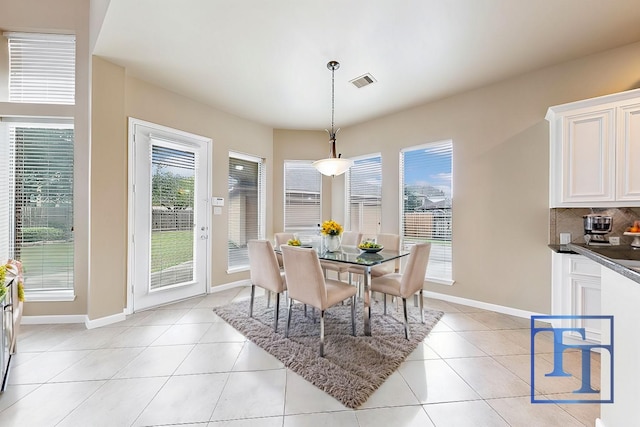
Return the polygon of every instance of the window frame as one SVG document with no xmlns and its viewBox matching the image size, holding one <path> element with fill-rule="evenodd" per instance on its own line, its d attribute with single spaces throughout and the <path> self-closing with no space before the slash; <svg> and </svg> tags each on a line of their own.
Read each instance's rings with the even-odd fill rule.
<svg viewBox="0 0 640 427">
<path fill-rule="evenodd" d="M 350 158 L 354 161 L 354 165 L 349 169 L 345 175 L 345 223 L 351 231 L 357 231 L 363 233 L 363 237 L 373 237 L 380 233 L 383 213 L 382 204 L 383 203 L 382 196 L 383 177 L 382 172 L 382 156 L 380 152 Z M 372 160 L 374 159 L 379 159 L 378 163 L 379 175 L 379 202 L 377 211 L 378 215 L 376 230 L 362 230 L 360 229 L 365 221 L 358 221 L 359 226 L 357 230 L 353 229 L 352 224 L 352 215 L 353 213 L 351 208 L 352 190 L 352 181 L 354 167 L 357 169 L 357 163 L 363 161 Z"/>
<path fill-rule="evenodd" d="M 62 119 L 58 120 L 50 119 L 40 120 L 39 116 L 34 118 L 17 118 L 13 119 L 3 118 L 2 125 L 6 127 L 7 145 L 9 155 L 8 160 L 9 177 L 8 181 L 10 192 L 8 199 L 10 215 L 8 223 L 9 258 L 16 259 L 15 252 L 18 243 L 23 248 L 25 241 L 16 242 L 16 234 L 15 214 L 18 203 L 15 198 L 16 178 L 16 141 L 11 138 L 10 127 L 22 128 L 47 129 L 69 129 L 73 131 L 73 137 L 71 151 L 75 156 L 75 127 L 73 121 Z M 25 264 L 25 297 L 30 301 L 69 301 L 75 299 L 75 237 L 73 232 L 75 204 L 75 169 L 72 163 L 71 170 L 71 183 L 70 220 L 70 230 L 71 258 L 70 283 L 68 287 L 48 289 L 41 287 L 33 288 L 29 286 L 29 266 Z M 40 153 L 47 153 L 44 147 Z M 24 264 L 24 259 L 20 259 Z"/>
<path fill-rule="evenodd" d="M 4 112 L 0 119 L 3 124 L 15 122 L 20 123 L 31 123 L 48 124 L 52 123 L 69 124 L 74 128 L 74 140 L 73 155 L 74 159 L 73 178 L 73 212 L 77 212 L 78 204 L 81 196 L 78 192 L 79 172 L 77 168 L 78 150 L 77 142 L 79 129 L 74 120 L 78 100 L 76 96 L 76 83 L 78 78 L 77 57 L 79 53 L 75 34 L 63 34 L 27 32 L 5 32 L 6 45 L 9 50 L 9 37 L 40 40 L 44 39 L 55 40 L 65 39 L 73 42 L 74 55 L 68 55 L 74 63 L 66 68 L 73 76 L 68 80 L 73 89 L 68 90 L 73 93 L 73 102 L 65 102 L 24 100 L 20 102 L 15 100 L 9 101 L 11 89 L 7 88 L 7 100 Z M 38 290 L 25 288 L 25 300 L 30 301 L 55 302 L 67 302 L 74 301 L 77 283 L 79 283 L 77 263 L 78 257 L 78 242 L 75 235 L 73 241 L 74 248 L 73 261 L 73 288 L 61 290 Z M 6 55 L 7 72 L 12 68 L 10 55 Z M 3 229 L 6 227 L 7 234 L 12 234 L 9 229 L 12 225 L 7 222 L 0 225 Z M 1 174 L 0 180 L 8 182 L 8 174 Z M 7 143 L 6 152 L 9 152 L 7 132 L 6 139 Z M 75 213 L 72 222 L 75 227 L 76 223 Z M 8 76 L 7 83 L 11 82 L 12 77 Z M 13 205 L 8 210 L 14 210 Z M 8 158 L 6 164 L 8 170 Z M 80 190 L 83 195 L 84 190 Z M 8 241 L 11 236 L 7 236 Z"/>
<path fill-rule="evenodd" d="M 453 276 L 453 202 L 453 163 L 454 147 L 453 140 L 449 139 L 446 140 L 436 141 L 403 148 L 400 150 L 399 157 L 399 228 L 404 248 L 409 249 L 413 241 L 420 239 L 408 238 L 405 231 L 405 153 L 410 152 L 448 146 L 447 150 L 450 157 L 450 168 L 448 184 L 450 189 L 449 202 L 445 202 L 444 206 L 449 205 L 438 210 L 449 210 L 448 218 L 449 236 L 449 240 L 439 239 L 438 240 L 450 243 L 447 245 L 436 245 L 443 247 L 440 255 L 444 255 L 446 264 L 444 268 L 448 275 L 446 276 L 431 276 L 429 267 L 425 275 L 425 280 L 435 283 L 446 285 L 452 285 L 456 282 Z M 434 250 L 434 245 L 430 254 L 430 258 L 436 254 Z M 447 250 L 443 246 L 450 246 L 451 249 Z M 444 215 L 445 221 L 448 216 Z"/>
<path fill-rule="evenodd" d="M 9 102 L 24 104 L 75 105 L 76 43 L 76 36 L 72 34 L 50 34 L 30 32 L 3 32 L 7 42 L 9 57 L 9 88 L 8 92 Z"/>
<path fill-rule="evenodd" d="M 258 168 L 257 181 L 257 210 L 256 214 L 257 222 L 256 238 L 261 239 L 265 239 L 266 229 L 266 164 L 264 158 L 244 153 L 233 151 L 229 151 L 229 169 L 231 166 L 231 159 L 237 159 L 256 163 Z M 227 273 L 234 273 L 249 270 L 248 254 L 245 256 L 246 264 L 230 265 L 231 258 L 229 244 L 227 246 Z M 230 216 L 227 221 L 227 238 L 229 241 L 229 236 L 231 232 Z M 228 197 L 227 206 L 231 205 L 231 198 L 228 191 Z M 245 234 L 244 238 L 245 244 L 249 240 Z M 229 181 L 232 177 L 228 174 Z"/>
<path fill-rule="evenodd" d="M 322 195 L 323 189 L 322 180 L 322 174 L 312 166 L 312 161 L 308 160 L 285 160 L 283 166 L 283 191 L 284 195 L 283 199 L 283 231 L 301 234 L 316 234 L 318 229 L 318 224 L 322 223 Z M 314 171 L 317 176 L 318 192 L 317 217 L 307 226 L 294 227 L 288 225 L 287 216 L 288 199 L 287 178 L 287 165 L 304 165 L 308 166 L 309 171 Z M 315 189 L 307 189 L 310 194 L 313 193 Z"/>
</svg>

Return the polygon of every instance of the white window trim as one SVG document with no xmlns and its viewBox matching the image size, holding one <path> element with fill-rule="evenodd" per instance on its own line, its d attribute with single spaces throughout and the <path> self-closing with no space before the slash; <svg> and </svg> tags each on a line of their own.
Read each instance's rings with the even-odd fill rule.
<svg viewBox="0 0 640 427">
<path fill-rule="evenodd" d="M 37 290 L 30 290 L 32 291 L 25 290 L 25 302 L 68 302 L 73 301 L 77 298 L 73 289 L 68 290 L 43 291 Z"/>
<path fill-rule="evenodd" d="M 351 173 L 351 169 L 349 169 L 346 174 L 344 196 L 345 194 L 344 205 L 345 211 L 344 215 L 345 219 L 345 224 L 351 225 L 351 216 L 350 201 L 351 193 L 350 189 Z M 354 157 L 350 157 L 354 162 L 360 160 L 375 158 L 380 158 L 381 166 L 382 169 L 382 156 L 381 152 L 377 152 L 364 155 Z M 376 234 L 380 233 L 380 225 L 382 222 L 383 210 L 381 205 L 380 214 L 380 223 Z M 381 186 L 382 184 L 382 170 L 381 172 Z M 382 198 L 382 192 L 381 195 Z"/>
<path fill-rule="evenodd" d="M 409 246 L 404 241 L 403 215 L 404 207 L 404 179 L 403 156 L 404 152 L 413 151 L 442 143 L 451 143 L 453 151 L 453 139 L 445 139 L 437 141 L 420 144 L 414 146 L 406 147 L 401 149 L 398 157 L 399 175 L 399 207 L 400 211 L 399 220 L 399 226 L 401 241 L 401 246 L 407 251 Z M 451 261 L 451 269 L 452 279 L 445 279 L 437 277 L 425 276 L 425 282 L 448 286 L 452 286 L 456 281 L 453 277 L 453 258 Z M 453 176 L 453 157 L 451 167 Z M 453 188 L 453 178 L 451 184 Z M 453 248 L 453 238 L 451 242 Z"/>
<path fill-rule="evenodd" d="M 264 158 L 253 155 L 230 150 L 228 154 L 228 159 L 232 158 L 254 162 L 259 164 L 258 183 L 258 239 L 264 239 L 266 234 L 266 186 L 267 166 Z M 229 267 L 228 250 L 227 248 L 227 267 L 226 272 L 230 274 L 247 271 L 249 271 L 249 266 Z"/>
<path fill-rule="evenodd" d="M 284 165 L 287 163 L 298 163 L 311 165 L 314 162 L 310 160 L 284 160 L 283 165 L 283 192 L 284 196 L 283 205 L 283 229 L 285 232 L 289 231 L 286 226 L 286 202 L 287 204 L 286 195 L 286 175 L 284 169 Z M 322 223 L 322 208 L 323 206 L 322 201 L 323 181 L 322 176 L 319 171 L 320 178 L 319 201 L 320 199 L 319 208 L 319 216 L 317 220 L 318 225 Z"/>
<path fill-rule="evenodd" d="M 0 102 L 0 121 L 11 123 L 15 122 L 22 123 L 28 122 L 47 123 L 66 123 L 74 125 L 74 132 L 76 127 L 74 120 L 78 99 L 76 98 L 74 104 L 34 103 L 10 102 L 6 101 Z M 73 289 L 46 291 L 31 290 L 25 289 L 25 300 L 32 302 L 67 302 L 74 301 L 76 297 L 75 293 L 77 276 L 76 261 L 76 254 L 74 254 L 74 285 Z M 20 32 L 5 32 L 3 36 L 20 37 L 24 38 L 32 36 L 54 40 L 74 36 L 65 34 L 51 34 Z M 74 166 L 74 190 L 80 178 Z M 77 60 L 75 70 L 75 87 L 78 77 Z M 75 145 L 74 150 L 74 156 L 77 160 L 78 149 Z M 77 202 L 76 196 L 74 192 L 74 213 Z M 76 44 L 76 60 L 79 52 Z M 10 66 L 7 61 L 7 72 Z"/>
</svg>

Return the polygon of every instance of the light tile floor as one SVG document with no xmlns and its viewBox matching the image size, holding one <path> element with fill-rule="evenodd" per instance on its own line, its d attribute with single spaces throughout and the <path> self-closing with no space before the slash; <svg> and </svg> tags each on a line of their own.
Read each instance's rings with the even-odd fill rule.
<svg viewBox="0 0 640 427">
<path fill-rule="evenodd" d="M 390 426 L 451 427 L 480 426 L 593 426 L 599 412 L 598 404 L 531 404 L 530 399 L 530 333 L 529 320 L 427 298 L 426 307 L 444 311 L 445 315 L 426 339 L 360 409 L 350 410 L 285 367 L 280 362 L 246 339 L 212 312 L 212 307 L 248 297 L 248 288 L 238 288 L 131 315 L 122 323 L 86 331 L 83 325 L 22 325 L 19 348 L 10 373 L 10 385 L 0 399 L 0 426 L 135 426 L 172 425 L 209 427 Z M 560 379 L 544 377 L 553 367 L 553 344 L 543 333 L 536 336 L 536 399 L 571 399 L 570 392 L 580 386 L 580 361 L 577 354 L 565 354 L 565 369 L 577 376 Z M 598 357 L 594 356 L 594 379 L 599 378 Z"/>
</svg>

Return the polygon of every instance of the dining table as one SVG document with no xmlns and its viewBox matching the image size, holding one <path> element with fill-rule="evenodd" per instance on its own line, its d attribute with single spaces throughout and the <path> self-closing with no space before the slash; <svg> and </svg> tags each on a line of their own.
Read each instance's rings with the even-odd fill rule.
<svg viewBox="0 0 640 427">
<path fill-rule="evenodd" d="M 364 283 L 363 292 L 363 308 L 364 314 L 363 319 L 364 331 L 364 335 L 371 336 L 371 288 L 370 290 L 372 268 L 386 262 L 395 262 L 396 259 L 409 255 L 409 251 L 398 251 L 383 249 L 378 252 L 367 252 L 355 246 L 342 245 L 338 250 L 332 251 L 328 251 L 320 245 L 303 245 L 303 247 L 313 247 L 316 251 L 320 260 L 348 264 L 361 267 L 363 270 Z M 275 250 L 279 253 L 279 247 Z"/>
</svg>

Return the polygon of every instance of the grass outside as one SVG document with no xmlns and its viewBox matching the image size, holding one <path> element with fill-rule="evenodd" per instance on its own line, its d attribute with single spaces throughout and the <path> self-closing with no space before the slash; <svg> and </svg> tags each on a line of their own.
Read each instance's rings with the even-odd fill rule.
<svg viewBox="0 0 640 427">
<path fill-rule="evenodd" d="M 151 238 L 151 272 L 157 272 L 185 262 L 193 260 L 193 232 L 190 230 L 182 230 L 180 231 L 153 231 Z"/>
</svg>

